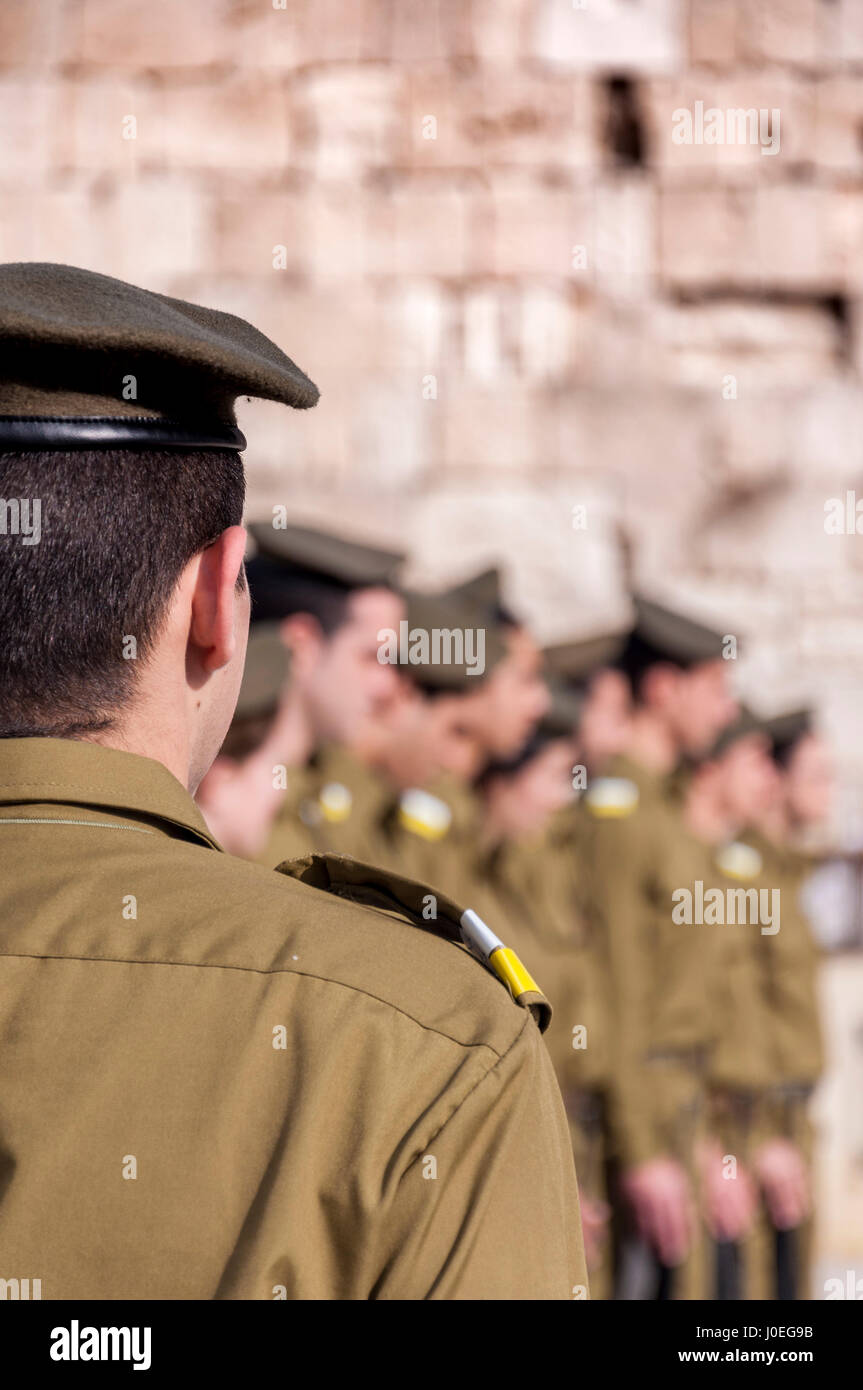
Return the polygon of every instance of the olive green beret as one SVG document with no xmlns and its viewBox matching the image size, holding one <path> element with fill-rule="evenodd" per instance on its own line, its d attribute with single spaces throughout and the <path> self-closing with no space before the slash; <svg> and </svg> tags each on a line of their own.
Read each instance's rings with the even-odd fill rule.
<svg viewBox="0 0 863 1390">
<path fill-rule="evenodd" d="M 466 601 L 459 592 L 422 593 L 414 591 L 407 594 L 407 613 L 405 626 L 410 644 L 410 633 L 429 634 L 431 660 L 412 662 L 404 667 L 405 674 L 421 689 L 429 693 L 464 694 L 473 690 L 485 679 L 505 655 L 506 647 L 501 628 L 490 621 L 488 613 L 482 608 Z M 455 658 L 469 655 L 465 642 L 459 652 L 457 637 L 451 640 L 450 634 L 482 633 L 483 653 L 483 671 L 479 673 L 476 662 Z M 434 659 L 433 636 L 438 633 L 439 649 L 437 655 L 448 659 Z M 479 637 L 474 635 L 471 656 L 477 658 Z"/>
<path fill-rule="evenodd" d="M 777 761 L 783 761 L 787 755 L 798 741 L 814 731 L 814 714 L 811 708 L 800 708 L 775 715 L 765 720 L 765 727 L 773 746 L 773 754 Z"/>
<path fill-rule="evenodd" d="M 742 706 L 736 719 L 720 733 L 708 756 L 708 761 L 721 757 L 731 746 L 742 738 L 759 735 L 769 742 L 770 738 L 768 722 L 754 713 L 749 707 Z"/>
<path fill-rule="evenodd" d="M 615 663 L 623 650 L 628 635 L 624 632 L 598 634 L 589 638 L 556 644 L 545 649 L 543 653 L 546 670 L 550 677 L 561 677 L 570 683 L 585 684 L 597 670 Z"/>
<path fill-rule="evenodd" d="M 467 580 L 453 586 L 448 592 L 480 607 L 493 608 L 501 603 L 501 579 L 500 570 L 496 567 L 489 567 Z"/>
<path fill-rule="evenodd" d="M 268 338 L 239 317 L 141 289 L 98 273 L 66 265 L 28 262 L 0 265 L 0 450 L 27 450 L 114 448 L 210 448 L 242 450 L 247 442 L 236 424 L 234 405 L 238 396 L 256 396 L 301 409 L 315 405 L 319 392 L 307 376 Z"/>
<path fill-rule="evenodd" d="M 580 720 L 584 705 L 584 695 L 581 691 L 568 682 L 557 677 L 549 676 L 546 681 L 550 697 L 549 707 L 538 726 L 537 733 L 542 741 L 573 736 Z"/>
<path fill-rule="evenodd" d="M 653 663 L 668 662 L 685 668 L 711 661 L 722 659 L 724 652 L 724 637 L 722 633 L 679 612 L 639 596 L 634 596 L 635 621 L 617 663 L 626 669 L 642 669 Z"/>
<path fill-rule="evenodd" d="M 493 622 L 507 626 L 519 626 L 520 622 L 504 600 L 502 590 L 502 577 L 499 567 L 493 566 L 450 588 L 449 592 L 454 596 L 487 612 Z"/>
<path fill-rule="evenodd" d="M 243 677 L 234 719 L 252 718 L 268 713 L 276 708 L 290 668 L 290 654 L 281 639 L 278 622 L 263 622 L 253 624 L 250 629 Z"/>
<path fill-rule="evenodd" d="M 248 527 L 257 549 L 257 555 L 286 572 L 310 574 L 347 588 L 395 587 L 396 573 L 405 560 L 404 553 L 363 544 L 333 533 L 296 525 L 277 527 L 268 522 L 255 522 Z"/>
</svg>

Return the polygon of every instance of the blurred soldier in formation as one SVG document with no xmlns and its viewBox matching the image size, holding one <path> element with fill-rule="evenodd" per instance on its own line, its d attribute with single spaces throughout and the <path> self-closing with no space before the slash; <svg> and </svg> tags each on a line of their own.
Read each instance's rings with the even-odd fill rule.
<svg viewBox="0 0 863 1390">
<path fill-rule="evenodd" d="M 714 1033 L 710 1006 L 710 961 L 703 936 L 682 932 L 670 919 L 674 891 L 693 881 L 693 867 L 703 863 L 703 848 L 687 826 L 676 776 L 682 759 L 704 754 L 738 711 L 729 688 L 725 641 L 720 634 L 655 604 L 636 598 L 636 622 L 619 662 L 631 681 L 634 703 L 627 752 L 610 763 L 609 774 L 589 783 L 584 803 L 591 818 L 591 833 L 581 861 L 590 879 L 584 886 L 589 914 L 604 952 L 610 988 L 610 1076 L 607 1091 L 608 1143 L 615 1170 L 619 1217 L 616 1234 L 616 1292 L 619 1297 L 699 1297 L 704 1292 L 696 1215 L 696 1149 L 703 1112 L 706 1058 Z"/>
<path fill-rule="evenodd" d="M 821 747 L 798 717 L 778 728 L 774 761 L 768 725 L 738 711 L 728 683 L 727 637 L 640 597 L 632 630 L 540 650 L 529 630 L 502 604 L 499 571 L 490 569 L 440 594 L 398 594 L 397 555 L 316 533 L 256 527 L 260 558 L 248 567 L 257 616 L 231 753 L 211 774 L 213 816 L 227 845 L 269 864 L 317 849 L 335 850 L 417 878 L 470 908 L 514 947 L 557 1009 L 546 1039 L 570 1121 L 594 1297 L 764 1297 L 802 1287 L 808 1242 L 810 1138 L 805 1103 L 820 1068 L 812 942 L 796 905 L 803 864 L 788 839 L 824 813 L 829 780 Z M 782 930 L 772 936 L 749 924 L 683 928 L 672 919 L 674 892 L 700 881 L 704 891 L 782 885 Z M 407 633 L 482 631 L 485 649 L 481 668 L 453 649 L 447 659 L 380 660 L 381 634 L 405 619 Z M 614 1204 L 613 1255 L 608 1237 L 609 1201 Z"/>
<path fill-rule="evenodd" d="M 761 982 L 765 958 L 771 951 L 782 920 L 773 921 L 774 899 L 761 857 L 748 834 L 754 817 L 763 813 L 775 798 L 777 781 L 767 732 L 748 710 L 743 712 L 694 770 L 685 791 L 685 812 L 689 828 L 706 848 L 700 875 L 705 912 L 703 926 L 691 928 L 711 937 L 705 944 L 716 966 L 711 1002 L 716 1019 L 715 1040 L 708 1059 L 707 1131 L 700 1150 L 703 1211 L 709 1237 L 707 1288 L 718 1299 L 753 1298 L 759 1283 L 759 1258 L 754 1230 L 757 1204 L 756 1168 L 767 1094 L 773 1078 L 770 1035 Z"/>
<path fill-rule="evenodd" d="M 814 730 L 811 711 L 802 709 L 775 717 L 768 724 L 778 776 L 778 793 L 771 805 L 756 817 L 752 842 L 763 857 L 765 877 L 780 890 L 783 925 L 762 957 L 762 984 L 771 1038 L 774 1081 L 768 1096 L 766 1135 L 758 1154 L 758 1175 L 764 1199 L 767 1246 L 762 1284 L 766 1296 L 781 1299 L 807 1298 L 810 1294 L 813 1232 L 812 1209 L 813 1135 L 808 1104 L 823 1068 L 823 1048 L 817 992 L 818 949 L 800 897 L 812 862 L 804 848 L 807 836 L 829 816 L 833 789 L 833 770 L 828 750 Z"/>
<path fill-rule="evenodd" d="M 284 681 L 266 735 L 241 764 L 219 760 L 200 790 L 199 803 L 227 849 L 270 866 L 315 850 L 346 852 L 374 863 L 375 842 L 364 835 L 386 790 L 362 760 L 350 750 L 369 722 L 397 697 L 399 667 L 378 661 L 381 630 L 398 630 L 405 603 L 394 587 L 394 575 L 404 556 L 296 525 L 277 530 L 264 523 L 249 527 L 258 551 L 247 565 L 255 630 L 263 621 L 290 654 L 290 679 Z"/>
</svg>

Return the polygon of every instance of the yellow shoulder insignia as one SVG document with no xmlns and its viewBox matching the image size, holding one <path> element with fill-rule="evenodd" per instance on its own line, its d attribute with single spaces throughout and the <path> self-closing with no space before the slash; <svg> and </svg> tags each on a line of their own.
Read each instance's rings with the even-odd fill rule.
<svg viewBox="0 0 863 1390">
<path fill-rule="evenodd" d="M 430 841 L 440 840 L 448 833 L 452 820 L 452 812 L 446 802 L 421 789 L 411 788 L 402 793 L 399 801 L 398 812 L 399 823 L 410 832 Z"/>
<path fill-rule="evenodd" d="M 619 777 L 602 777 L 592 783 L 585 795 L 585 804 L 592 815 L 597 818 L 618 818 L 628 816 L 634 812 L 639 802 L 639 791 L 636 783 L 627 778 Z"/>
<path fill-rule="evenodd" d="M 460 919 L 460 931 L 463 940 L 473 954 L 494 971 L 507 987 L 514 1001 L 523 1007 L 536 1010 L 536 1017 L 542 1031 L 546 1028 L 551 1015 L 550 1007 L 542 992 L 514 951 L 506 947 L 476 913 L 469 909 L 463 912 Z"/>
<path fill-rule="evenodd" d="M 343 855 L 312 853 L 300 858 L 281 862 L 277 872 L 366 907 L 400 916 L 419 928 L 431 931 L 467 950 L 476 961 L 499 979 L 517 1005 L 530 1011 L 541 1032 L 547 1031 L 552 1015 L 551 1005 L 514 952 L 506 947 L 476 913 L 470 910 L 464 911 L 452 900 L 423 884 Z M 429 901 L 435 902 L 435 917 L 428 918 Z"/>
<path fill-rule="evenodd" d="M 348 819 L 351 813 L 353 799 L 350 791 L 344 784 L 337 782 L 329 782 L 319 792 L 318 802 L 323 818 L 331 823 L 340 823 Z"/>
<path fill-rule="evenodd" d="M 763 861 L 760 852 L 755 848 L 742 842 L 733 842 L 722 847 L 715 855 L 717 865 L 726 876 L 739 880 L 748 880 L 757 877 L 762 869 Z"/>
</svg>

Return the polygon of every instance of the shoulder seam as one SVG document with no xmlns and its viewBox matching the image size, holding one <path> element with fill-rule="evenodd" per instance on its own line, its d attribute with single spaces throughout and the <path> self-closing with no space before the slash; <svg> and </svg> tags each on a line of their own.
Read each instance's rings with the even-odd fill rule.
<svg viewBox="0 0 863 1390">
<path fill-rule="evenodd" d="M 397 1012 L 421 1028 L 444 1038 L 458 1046 L 468 1049 L 485 1048 L 500 1060 L 506 1053 L 500 1053 L 492 1044 L 485 1042 L 465 1042 L 433 1026 L 423 1022 L 389 999 L 376 995 L 370 990 L 322 975 L 299 969 L 261 969 L 256 967 L 231 964 L 159 960 L 140 960 L 95 956 L 58 955 L 50 953 L 0 951 L 0 958 L 70 961 L 147 966 L 155 966 L 238 971 L 242 973 L 275 976 L 279 975 L 298 976 L 316 980 L 363 995 Z M 515 1042 L 523 1030 L 524 1024 L 516 1037 Z"/>
<path fill-rule="evenodd" d="M 428 1148 L 441 1134 L 475 1092 L 496 1070 L 523 1038 L 527 1027 L 535 1025 L 527 1009 L 521 1028 L 504 1053 L 500 1054 L 496 1053 L 497 1061 L 478 1078 L 468 1092 L 425 1142 L 423 1148 Z"/>
</svg>

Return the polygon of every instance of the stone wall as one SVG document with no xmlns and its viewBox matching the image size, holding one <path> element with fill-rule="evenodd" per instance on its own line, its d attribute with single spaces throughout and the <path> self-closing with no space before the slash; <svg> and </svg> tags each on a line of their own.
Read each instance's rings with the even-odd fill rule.
<svg viewBox="0 0 863 1390">
<path fill-rule="evenodd" d="M 253 512 L 287 501 L 298 515 L 366 529 L 412 547 L 415 578 L 442 581 L 490 558 L 504 559 L 513 596 L 549 638 L 624 617 L 626 578 L 718 617 L 725 629 L 750 638 L 739 676 L 753 698 L 793 697 L 813 687 L 842 764 L 843 796 L 835 832 L 849 845 L 863 844 L 863 747 L 857 701 L 863 655 L 863 538 L 825 532 L 825 502 L 863 488 L 863 330 L 863 4 L 855 0 L 312 0 L 86 0 L 32 0 L 0 7 L 0 256 L 74 262 L 244 314 L 277 339 L 322 386 L 321 405 L 305 417 L 257 404 L 244 407 Z"/>
</svg>

